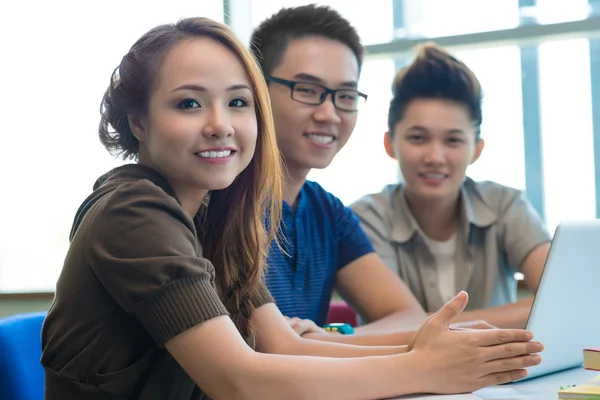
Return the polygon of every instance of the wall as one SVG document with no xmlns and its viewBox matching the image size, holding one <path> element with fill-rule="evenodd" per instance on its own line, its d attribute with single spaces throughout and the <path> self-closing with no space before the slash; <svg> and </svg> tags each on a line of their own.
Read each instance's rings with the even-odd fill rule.
<svg viewBox="0 0 600 400">
<path fill-rule="evenodd" d="M 52 302 L 52 295 L 50 294 L 44 295 L 37 295 L 30 297 L 23 295 L 0 295 L 0 318 L 19 313 L 47 310 Z"/>
</svg>

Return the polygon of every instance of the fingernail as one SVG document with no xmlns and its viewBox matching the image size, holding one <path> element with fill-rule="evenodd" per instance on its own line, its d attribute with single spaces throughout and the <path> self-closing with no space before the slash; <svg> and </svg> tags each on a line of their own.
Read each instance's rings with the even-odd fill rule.
<svg viewBox="0 0 600 400">
<path fill-rule="evenodd" d="M 538 351 L 542 351 L 544 349 L 544 345 L 540 342 L 536 342 L 535 345 L 536 350 Z"/>
<path fill-rule="evenodd" d="M 526 377 L 528 373 L 527 370 L 523 370 L 519 372 L 520 377 Z"/>
<path fill-rule="evenodd" d="M 532 355 L 531 358 L 532 362 L 536 364 L 540 363 L 541 362 L 541 358 L 540 356 L 536 354 L 537 355 Z"/>
</svg>

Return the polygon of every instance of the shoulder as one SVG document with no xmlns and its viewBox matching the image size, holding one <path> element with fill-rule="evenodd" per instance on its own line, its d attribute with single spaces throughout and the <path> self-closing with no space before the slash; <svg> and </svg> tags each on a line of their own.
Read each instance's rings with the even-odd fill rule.
<svg viewBox="0 0 600 400">
<path fill-rule="evenodd" d="M 520 201 L 526 201 L 525 195 L 524 191 L 519 189 L 491 181 L 475 181 L 469 178 L 466 179 L 464 186 L 469 197 L 476 197 L 483 201 L 490 209 L 498 215 L 505 213 L 511 207 L 516 203 Z"/>
<path fill-rule="evenodd" d="M 308 207 L 312 216 L 319 225 L 325 222 L 340 232 L 345 231 L 352 230 L 359 227 L 359 221 L 354 212 L 337 197 L 323 188 L 317 182 L 307 181 L 303 189 L 303 194 L 309 203 Z"/>
<path fill-rule="evenodd" d="M 166 192 L 164 188 L 159 186 L 151 180 L 144 179 L 131 182 L 123 183 L 114 188 L 107 198 L 103 208 L 105 216 L 122 217 L 128 216 L 130 217 L 161 213 L 168 213 L 170 216 L 180 218 L 186 215 L 184 209 L 173 195 Z"/>
<path fill-rule="evenodd" d="M 370 237 L 373 242 L 376 237 L 389 237 L 394 229 L 394 224 L 399 221 L 399 217 L 394 213 L 403 211 L 396 208 L 401 206 L 396 199 L 401 187 L 401 184 L 387 185 L 381 192 L 366 195 L 357 200 L 350 206 L 363 227 Z"/>
<path fill-rule="evenodd" d="M 327 205 L 336 207 L 343 204 L 341 200 L 337 197 L 325 189 L 318 183 L 314 181 L 309 181 L 307 180 L 304 185 L 302 189 L 303 194 L 306 195 L 311 203 L 316 203 L 319 205 Z"/>
<path fill-rule="evenodd" d="M 352 213 L 350 209 L 344 205 L 340 199 L 325 189 L 319 184 L 313 181 L 306 181 L 302 189 L 302 195 L 304 198 L 302 201 L 304 207 L 317 219 L 322 219 L 331 220 L 333 223 L 348 213 Z"/>
<path fill-rule="evenodd" d="M 169 242 L 182 239 L 191 244 L 195 243 L 197 234 L 193 219 L 188 215 L 175 197 L 164 188 L 149 179 L 141 179 L 113 185 L 90 211 L 88 231 L 95 239 L 110 240 L 117 235 L 122 234 L 129 238 L 136 237 L 143 237 L 146 243 L 161 241 Z"/>
<path fill-rule="evenodd" d="M 360 219 L 367 219 L 374 218 L 384 220 L 393 220 L 393 201 L 395 194 L 400 187 L 400 185 L 396 184 L 386 186 L 381 192 L 368 194 L 360 198 L 351 204 L 350 207 Z"/>
</svg>

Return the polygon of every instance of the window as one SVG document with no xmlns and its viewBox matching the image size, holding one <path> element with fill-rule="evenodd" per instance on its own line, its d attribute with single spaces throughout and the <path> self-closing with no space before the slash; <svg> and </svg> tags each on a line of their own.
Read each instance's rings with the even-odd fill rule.
<svg viewBox="0 0 600 400">
<path fill-rule="evenodd" d="M 546 220 L 548 227 L 552 232 L 561 220 L 576 219 L 595 219 L 596 195 L 594 168 L 594 137 L 592 123 L 589 44 L 586 38 L 547 42 L 539 45 L 539 67 L 542 139 Z"/>
<path fill-rule="evenodd" d="M 566 22 L 586 19 L 591 12 L 591 8 L 587 0 L 570 0 L 566 1 L 548 0 L 536 0 L 536 7 L 532 10 L 539 24 L 545 24 Z"/>
<path fill-rule="evenodd" d="M 0 160 L 3 188 L 0 203 L 0 291 L 9 292 L 53 290 L 68 247 L 68 236 L 77 208 L 89 193 L 96 178 L 121 162 L 112 159 L 100 143 L 97 136 L 100 100 L 108 84 L 112 72 L 133 42 L 147 30 L 158 24 L 174 22 L 182 17 L 202 15 L 220 21 L 224 20 L 222 3 L 217 1 L 177 0 L 158 5 L 141 0 L 89 2 L 57 1 L 13 2 L 11 15 L 25 15 L 26 19 L 17 18 L 7 19 L 0 26 L 4 54 L 9 54 L 11 61 L 0 64 L 0 76 L 4 77 L 0 100 L 0 107 L 3 111 L 3 154 Z"/>
<path fill-rule="evenodd" d="M 519 23 L 518 0 L 404 0 L 404 28 L 396 32 L 396 37 L 409 37 L 413 38 L 426 37 L 439 37 L 490 31 L 513 28 L 517 27 Z"/>
<path fill-rule="evenodd" d="M 521 77 L 520 52 L 518 46 L 508 46 L 456 51 L 452 53 L 464 63 L 475 73 L 483 88 L 483 96 L 482 109 L 483 121 L 481 129 L 481 136 L 485 142 L 485 146 L 481 156 L 468 170 L 468 175 L 476 180 L 491 180 L 509 186 L 525 190 L 525 169 L 522 110 Z"/>
</svg>

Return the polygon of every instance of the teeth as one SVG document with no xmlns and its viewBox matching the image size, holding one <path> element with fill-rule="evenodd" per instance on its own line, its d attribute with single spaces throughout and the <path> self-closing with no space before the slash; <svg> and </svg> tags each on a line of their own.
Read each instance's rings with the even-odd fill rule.
<svg viewBox="0 0 600 400">
<path fill-rule="evenodd" d="M 328 136 L 315 134 L 308 134 L 307 136 L 309 139 L 323 143 L 330 143 L 335 139 L 331 136 Z"/>
<path fill-rule="evenodd" d="M 208 158 L 222 158 L 230 156 L 233 152 L 230 150 L 226 150 L 224 151 L 206 151 L 198 153 L 201 157 Z"/>
<path fill-rule="evenodd" d="M 433 179 L 442 179 L 445 177 L 444 174 L 426 173 L 425 174 L 421 174 L 426 178 Z"/>
</svg>

